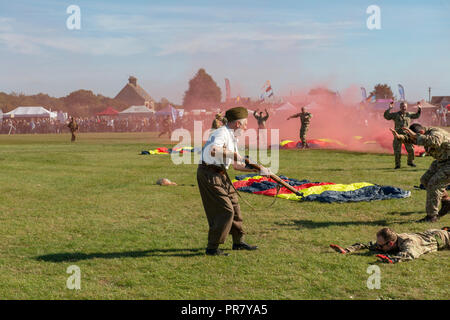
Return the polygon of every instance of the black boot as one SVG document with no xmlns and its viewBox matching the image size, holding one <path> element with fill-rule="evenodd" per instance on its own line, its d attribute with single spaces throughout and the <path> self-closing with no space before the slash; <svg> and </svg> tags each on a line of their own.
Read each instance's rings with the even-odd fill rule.
<svg viewBox="0 0 450 320">
<path fill-rule="evenodd" d="M 228 256 L 229 254 L 222 251 L 223 250 L 217 249 L 209 249 L 207 248 L 205 253 L 207 254 L 205 255 L 218 256 Z"/>
<path fill-rule="evenodd" d="M 440 218 L 446 215 L 450 210 L 450 199 L 443 199 L 442 202 L 442 206 L 438 214 L 439 219 Z"/>
<path fill-rule="evenodd" d="M 438 215 L 432 216 L 428 216 L 427 214 L 427 216 L 417 221 L 418 222 L 431 222 L 429 223 L 437 222 L 439 220 L 439 216 Z"/>
<path fill-rule="evenodd" d="M 408 166 L 415 167 L 417 167 L 416 164 L 412 163 L 408 163 Z"/>
<path fill-rule="evenodd" d="M 256 246 L 252 246 L 244 242 L 240 242 L 242 243 L 234 244 L 233 243 L 232 249 L 235 250 L 255 250 L 259 248 Z"/>
</svg>

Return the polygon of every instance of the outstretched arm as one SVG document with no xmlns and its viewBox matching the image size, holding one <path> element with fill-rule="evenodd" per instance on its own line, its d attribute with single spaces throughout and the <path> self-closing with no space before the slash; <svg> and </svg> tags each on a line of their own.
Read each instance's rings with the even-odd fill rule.
<svg viewBox="0 0 450 320">
<path fill-rule="evenodd" d="M 419 101 L 417 106 L 418 108 L 418 109 L 416 113 L 412 114 L 411 113 L 411 117 L 410 115 L 411 119 L 416 119 L 420 117 L 421 113 L 421 105 Z"/>
<path fill-rule="evenodd" d="M 376 243 L 370 242 L 368 244 L 360 243 L 356 243 L 348 247 L 344 248 L 334 244 L 330 244 L 330 247 L 334 250 L 339 253 L 346 254 L 362 250 L 377 251 Z"/>
<path fill-rule="evenodd" d="M 392 101 L 389 105 L 389 107 L 384 113 L 384 118 L 387 120 L 392 120 L 394 117 L 394 113 L 389 112 L 393 109 L 394 104 Z"/>
</svg>

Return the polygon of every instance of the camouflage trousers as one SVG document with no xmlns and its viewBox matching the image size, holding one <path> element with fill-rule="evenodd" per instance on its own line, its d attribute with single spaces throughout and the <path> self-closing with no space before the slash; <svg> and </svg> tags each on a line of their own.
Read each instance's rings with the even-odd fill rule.
<svg viewBox="0 0 450 320">
<path fill-rule="evenodd" d="M 437 242 L 437 250 L 450 249 L 450 232 L 445 230 L 441 230 L 433 229 L 435 230 L 430 230 L 423 232 L 426 234 L 430 236 L 435 238 Z"/>
<path fill-rule="evenodd" d="M 302 142 L 303 147 L 304 146 L 307 146 L 306 134 L 308 130 L 309 125 L 302 125 L 300 129 L 300 138 Z"/>
<path fill-rule="evenodd" d="M 439 211 L 439 206 L 441 202 L 443 195 L 445 194 L 446 188 L 450 183 L 450 160 L 445 161 L 441 162 L 435 160 L 430 166 L 429 168 L 421 178 L 421 182 L 425 187 L 427 192 L 426 199 L 426 211 L 428 216 L 436 216 Z"/>
<path fill-rule="evenodd" d="M 395 165 L 397 166 L 401 166 L 401 158 L 402 144 L 404 144 L 407 152 L 408 152 L 408 158 L 407 162 L 408 164 L 412 164 L 414 160 L 414 150 L 413 145 L 409 143 L 405 143 L 397 139 L 393 139 L 393 147 L 395 159 Z"/>
</svg>

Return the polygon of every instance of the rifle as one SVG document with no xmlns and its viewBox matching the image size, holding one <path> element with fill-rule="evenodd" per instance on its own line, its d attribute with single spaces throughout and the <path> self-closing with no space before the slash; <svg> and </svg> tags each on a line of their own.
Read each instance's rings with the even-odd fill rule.
<svg viewBox="0 0 450 320">
<path fill-rule="evenodd" d="M 286 188 L 293 193 L 298 196 L 302 196 L 302 193 L 298 191 L 298 190 L 294 188 L 275 174 L 271 173 L 269 177 L 280 185 Z M 261 165 L 251 160 L 247 157 L 245 157 L 244 160 L 246 165 L 251 168 L 254 169 L 258 169 L 256 170 L 261 171 Z"/>
<path fill-rule="evenodd" d="M 269 177 L 280 185 L 286 188 L 293 193 L 298 196 L 302 197 L 302 193 L 297 190 L 283 180 L 275 174 L 271 173 Z M 247 155 L 244 159 L 245 164 L 246 164 L 249 168 L 256 169 L 261 172 L 262 166 L 257 163 L 257 162 L 250 160 L 248 156 Z M 226 150 L 224 146 L 222 153 L 224 163 L 227 156 L 231 156 L 232 154 L 232 158 L 236 161 L 240 158 L 239 154 L 236 152 L 230 154 Z M 232 183 L 229 177 L 224 165 L 222 163 L 222 168 L 223 168 L 226 174 L 228 180 L 231 184 L 237 193 L 239 194 Z M 213 148 L 213 150 L 211 153 L 212 157 L 216 155 L 216 152 Z"/>
</svg>

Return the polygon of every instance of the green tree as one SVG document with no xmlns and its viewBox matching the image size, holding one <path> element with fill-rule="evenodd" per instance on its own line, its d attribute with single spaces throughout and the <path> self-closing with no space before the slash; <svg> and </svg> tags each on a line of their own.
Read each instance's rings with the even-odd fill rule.
<svg viewBox="0 0 450 320">
<path fill-rule="evenodd" d="M 196 74 L 189 82 L 189 89 L 185 92 L 183 100 L 183 107 L 186 109 L 207 108 L 216 107 L 221 101 L 221 90 L 211 76 L 202 68 L 196 73 Z"/>
<path fill-rule="evenodd" d="M 377 84 L 376 86 L 375 84 L 374 90 L 369 94 L 371 95 L 375 95 L 376 99 L 392 99 L 394 95 L 390 87 L 386 84 Z"/>
</svg>

